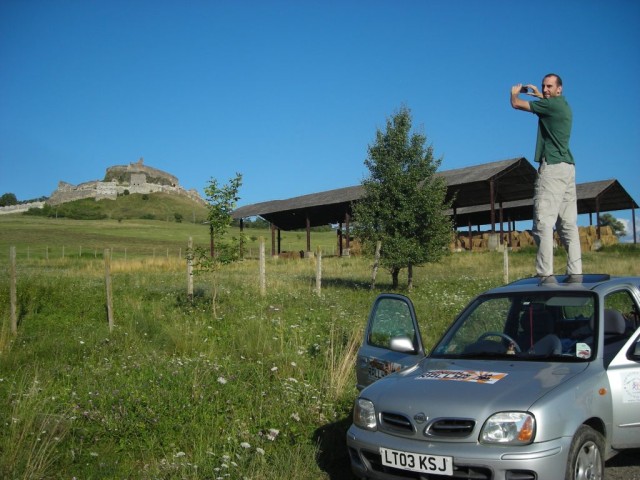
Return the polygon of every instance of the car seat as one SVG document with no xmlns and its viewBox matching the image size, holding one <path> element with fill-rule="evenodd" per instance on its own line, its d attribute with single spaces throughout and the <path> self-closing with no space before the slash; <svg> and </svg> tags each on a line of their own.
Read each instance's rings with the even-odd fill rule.
<svg viewBox="0 0 640 480">
<path fill-rule="evenodd" d="M 552 315 L 549 311 L 545 310 L 539 305 L 532 304 L 522 312 L 519 322 L 520 326 L 517 340 L 520 347 L 523 351 L 528 351 L 539 341 L 544 337 L 550 334 L 554 333 L 554 319 Z"/>
</svg>

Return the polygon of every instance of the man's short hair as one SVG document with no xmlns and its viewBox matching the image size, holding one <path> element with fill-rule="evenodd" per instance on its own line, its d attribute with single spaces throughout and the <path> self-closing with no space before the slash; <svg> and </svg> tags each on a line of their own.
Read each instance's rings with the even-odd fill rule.
<svg viewBox="0 0 640 480">
<path fill-rule="evenodd" d="M 562 80 L 560 76 L 554 73 L 550 73 L 544 76 L 543 80 L 549 77 L 555 77 L 556 79 L 556 84 L 557 86 L 561 86 L 563 85 Z"/>
</svg>

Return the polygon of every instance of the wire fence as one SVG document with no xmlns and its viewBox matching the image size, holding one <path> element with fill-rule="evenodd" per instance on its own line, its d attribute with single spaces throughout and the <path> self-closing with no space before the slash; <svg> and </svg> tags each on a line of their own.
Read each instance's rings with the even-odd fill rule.
<svg viewBox="0 0 640 480">
<path fill-rule="evenodd" d="M 17 335 L 18 327 L 18 317 L 17 312 L 18 308 L 18 266 L 20 262 L 17 255 L 17 249 L 14 245 L 9 250 L 9 272 L 10 308 L 10 328 L 13 335 Z M 111 265 L 113 252 L 108 248 L 103 250 L 100 256 L 104 264 L 104 275 L 105 281 L 107 321 L 111 332 L 114 325 L 114 315 L 111 273 Z M 262 238 L 258 250 L 259 267 L 257 271 L 261 296 L 266 295 L 267 288 L 266 275 L 266 262 L 265 243 Z M 317 295 L 321 295 L 322 287 L 322 251 L 319 247 L 315 253 L 314 258 L 316 267 L 315 272 L 316 281 L 314 290 Z M 192 255 L 186 255 L 185 262 L 187 277 L 187 295 L 189 299 L 193 300 L 193 271 L 194 261 Z M 191 237 L 188 243 L 188 251 L 194 246 Z M 82 253 L 79 249 L 77 257 L 82 258 Z M 93 255 L 98 258 L 97 249 Z M 64 246 L 61 253 L 64 259 Z M 45 256 L 49 253 L 45 250 Z M 181 249 L 179 255 L 183 255 Z M 167 258 L 169 253 L 167 248 Z M 215 308 L 215 301 L 213 307 Z"/>
<path fill-rule="evenodd" d="M 111 260 L 121 261 L 147 259 L 187 260 L 188 245 L 186 241 L 184 246 L 164 245 L 101 246 L 76 245 L 72 244 L 66 245 L 18 245 L 14 247 L 17 260 L 42 261 L 65 259 L 103 259 L 105 249 L 109 249 Z M 277 256 L 290 259 L 303 258 L 311 255 L 301 249 L 296 250 L 294 245 L 290 245 L 290 250 L 282 250 Z M 247 259 L 258 259 L 260 255 L 260 245 L 242 246 L 241 257 Z M 333 256 L 338 254 L 338 248 L 334 245 L 317 245 L 315 251 L 321 251 L 324 256 Z M 9 259 L 9 251 L 4 249 L 0 253 L 0 262 L 6 263 Z M 194 245 L 194 246 L 194 248 L 209 249 L 209 244 Z M 266 245 L 267 255 L 271 255 L 271 249 Z"/>
</svg>

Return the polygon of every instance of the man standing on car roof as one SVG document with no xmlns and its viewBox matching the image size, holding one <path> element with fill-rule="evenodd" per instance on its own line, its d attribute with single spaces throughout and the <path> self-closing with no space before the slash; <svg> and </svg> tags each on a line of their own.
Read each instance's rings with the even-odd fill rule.
<svg viewBox="0 0 640 480">
<path fill-rule="evenodd" d="M 535 159 L 539 164 L 534 196 L 533 236 L 538 247 L 536 262 L 536 272 L 539 277 L 545 278 L 553 275 L 553 229 L 555 225 L 568 254 L 567 267 L 567 274 L 576 276 L 582 274 L 581 248 L 577 222 L 577 201 L 575 179 L 575 162 L 569 147 L 569 143 L 572 125 L 572 111 L 562 92 L 562 80 L 557 74 L 548 74 L 542 80 L 542 94 L 535 85 L 514 85 L 511 89 L 511 104 L 513 108 L 534 113 L 538 116 L 538 126 Z M 522 93 L 540 99 L 535 101 L 527 101 L 518 97 Z"/>
</svg>

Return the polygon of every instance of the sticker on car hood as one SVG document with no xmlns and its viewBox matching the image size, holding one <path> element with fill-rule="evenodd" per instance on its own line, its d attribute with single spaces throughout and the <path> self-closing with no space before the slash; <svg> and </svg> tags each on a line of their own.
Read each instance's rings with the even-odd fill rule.
<svg viewBox="0 0 640 480">
<path fill-rule="evenodd" d="M 456 381 L 489 384 L 494 384 L 508 375 L 507 373 L 466 370 L 429 370 L 416 377 L 417 380 L 435 380 Z"/>
</svg>

